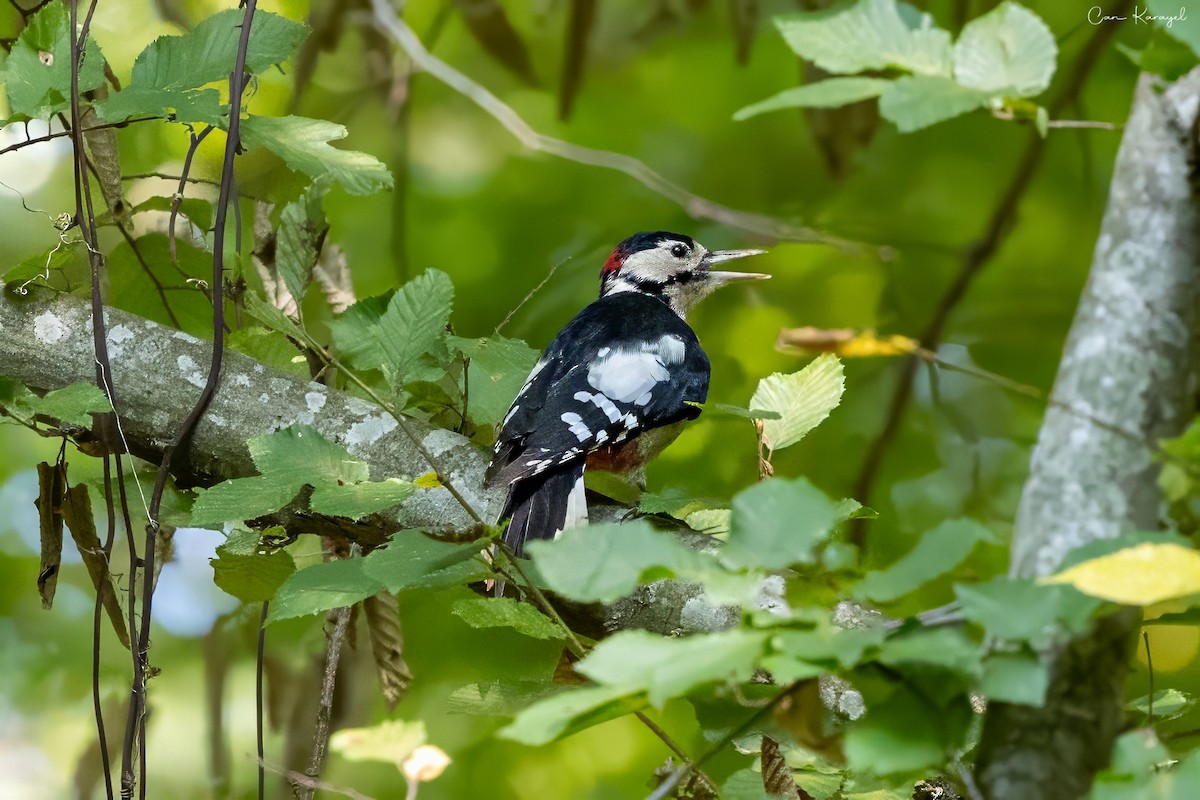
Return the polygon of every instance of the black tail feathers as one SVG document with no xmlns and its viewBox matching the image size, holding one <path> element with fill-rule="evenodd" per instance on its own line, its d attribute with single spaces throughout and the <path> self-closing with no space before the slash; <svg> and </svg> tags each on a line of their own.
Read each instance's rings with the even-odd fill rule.
<svg viewBox="0 0 1200 800">
<path fill-rule="evenodd" d="M 511 487 L 500 519 L 510 518 L 510 522 L 503 538 L 516 556 L 523 556 L 526 542 L 553 538 L 563 529 L 587 522 L 587 512 L 583 486 L 584 462 L 580 461 L 560 469 L 552 469 L 532 478 L 516 482 Z"/>
</svg>

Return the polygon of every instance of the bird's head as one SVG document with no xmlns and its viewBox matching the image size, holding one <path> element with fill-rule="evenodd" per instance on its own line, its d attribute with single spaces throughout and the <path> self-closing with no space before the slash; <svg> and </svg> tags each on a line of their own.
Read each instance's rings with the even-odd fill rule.
<svg viewBox="0 0 1200 800">
<path fill-rule="evenodd" d="M 623 292 L 638 292 L 660 298 L 682 317 L 695 305 L 714 290 L 735 281 L 768 279 L 770 275 L 715 270 L 715 266 L 743 257 L 760 254 L 763 250 L 754 249 L 723 251 L 710 251 L 688 236 L 664 231 L 638 233 L 624 240 L 612 252 L 601 271 L 601 297 Z"/>
</svg>

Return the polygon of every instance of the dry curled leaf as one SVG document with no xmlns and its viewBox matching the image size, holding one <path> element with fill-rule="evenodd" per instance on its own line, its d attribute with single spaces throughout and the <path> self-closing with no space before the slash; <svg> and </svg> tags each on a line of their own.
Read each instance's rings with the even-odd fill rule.
<svg viewBox="0 0 1200 800">
<path fill-rule="evenodd" d="M 383 695 L 390 711 L 402 699 L 412 678 L 411 672 L 403 656 L 403 641 L 397 599 L 390 593 L 383 591 L 363 601 L 373 656 L 379 676 Z"/>
<path fill-rule="evenodd" d="M 761 764 L 763 788 L 767 795 L 792 800 L 800 800 L 800 793 L 791 770 L 777 742 L 769 736 L 763 735 L 761 743 Z"/>
<path fill-rule="evenodd" d="M 824 329 L 807 326 L 781 330 L 777 342 L 777 349 L 785 351 L 799 351 L 807 353 L 831 353 L 848 358 L 907 355 L 919 350 L 919 343 L 910 337 L 895 335 L 880 337 L 872 330 L 858 331 L 849 328 L 841 329 Z"/>
<path fill-rule="evenodd" d="M 61 560 L 63 524 L 61 508 L 66 489 L 66 470 L 63 461 L 52 464 L 41 462 L 37 467 L 39 482 L 39 496 L 35 503 L 39 513 L 40 541 L 40 561 L 37 584 L 43 608 L 50 609 L 53 603 Z"/>
</svg>

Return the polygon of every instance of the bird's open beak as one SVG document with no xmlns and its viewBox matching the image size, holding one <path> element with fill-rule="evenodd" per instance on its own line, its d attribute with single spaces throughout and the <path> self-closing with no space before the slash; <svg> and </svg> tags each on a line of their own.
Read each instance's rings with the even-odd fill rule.
<svg viewBox="0 0 1200 800">
<path fill-rule="evenodd" d="M 711 266 L 747 257 L 762 254 L 767 251 L 759 249 L 745 249 L 743 250 L 716 251 L 706 254 L 700 263 L 701 269 L 706 270 L 708 281 L 719 284 L 724 284 L 742 280 L 763 280 L 771 278 L 769 274 L 712 270 Z"/>
</svg>

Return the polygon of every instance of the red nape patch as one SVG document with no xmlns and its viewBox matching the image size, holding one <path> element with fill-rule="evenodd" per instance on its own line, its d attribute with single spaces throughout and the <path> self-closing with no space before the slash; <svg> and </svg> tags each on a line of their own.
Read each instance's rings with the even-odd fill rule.
<svg viewBox="0 0 1200 800">
<path fill-rule="evenodd" d="M 621 247 L 614 249 L 607 259 L 602 268 L 602 273 L 611 273 L 619 270 L 627 254 L 623 251 Z"/>
</svg>

